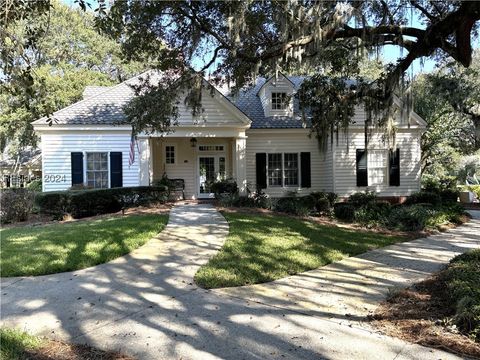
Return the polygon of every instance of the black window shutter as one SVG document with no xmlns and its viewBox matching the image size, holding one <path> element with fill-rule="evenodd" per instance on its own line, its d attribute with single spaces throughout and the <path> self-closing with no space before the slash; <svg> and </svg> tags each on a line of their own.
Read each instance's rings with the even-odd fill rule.
<svg viewBox="0 0 480 360">
<path fill-rule="evenodd" d="M 357 149 L 356 152 L 356 178 L 357 186 L 368 186 L 368 179 L 367 158 L 367 152 L 363 149 Z"/>
<path fill-rule="evenodd" d="M 392 186 L 400 186 L 400 149 L 397 148 L 395 151 L 391 150 L 390 149 L 389 158 L 389 185 Z"/>
<path fill-rule="evenodd" d="M 111 152 L 110 155 L 110 184 L 112 188 L 118 187 L 122 187 L 123 185 L 122 159 L 122 152 Z"/>
<path fill-rule="evenodd" d="M 267 159 L 266 153 L 256 153 L 256 183 L 258 188 L 261 189 L 265 189 L 267 186 L 266 159 Z"/>
<path fill-rule="evenodd" d="M 72 185 L 81 184 L 83 184 L 84 180 L 83 179 L 83 153 L 81 152 L 72 152 L 71 155 L 71 171 Z"/>
<path fill-rule="evenodd" d="M 301 155 L 301 187 L 304 188 L 310 188 L 311 186 L 311 157 L 310 152 L 302 152 Z"/>
</svg>

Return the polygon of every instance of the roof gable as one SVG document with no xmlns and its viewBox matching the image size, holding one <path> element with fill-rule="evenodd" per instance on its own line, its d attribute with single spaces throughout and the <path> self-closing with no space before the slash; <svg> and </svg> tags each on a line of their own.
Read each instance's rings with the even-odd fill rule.
<svg viewBox="0 0 480 360">
<path fill-rule="evenodd" d="M 138 82 L 145 78 L 153 83 L 161 81 L 161 73 L 151 70 L 111 87 L 86 89 L 86 93 L 95 93 L 71 105 L 52 113 L 53 125 L 116 125 L 125 124 L 126 119 L 123 108 L 135 95 L 132 85 L 138 84 Z M 224 120 L 224 124 L 233 123 L 237 125 L 249 126 L 251 122 L 247 116 L 214 87 L 213 96 L 207 95 L 208 91 L 205 90 L 204 97 L 205 101 L 214 101 L 217 112 L 217 116 L 223 116 Z M 189 115 L 183 110 L 184 102 L 180 100 L 180 107 L 179 111 L 183 117 L 178 121 L 180 125 L 191 125 L 196 123 L 198 119 L 193 119 L 193 115 Z M 46 116 L 33 122 L 34 125 L 43 125 L 47 124 L 49 119 Z M 211 105 L 204 114 L 199 115 L 207 119 L 209 117 L 213 118 L 212 109 Z M 209 85 L 204 78 L 205 85 Z"/>
</svg>

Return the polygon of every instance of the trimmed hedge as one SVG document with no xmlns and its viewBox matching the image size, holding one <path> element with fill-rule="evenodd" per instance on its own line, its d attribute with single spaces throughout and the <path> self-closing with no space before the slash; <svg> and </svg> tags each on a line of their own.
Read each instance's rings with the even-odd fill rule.
<svg viewBox="0 0 480 360">
<path fill-rule="evenodd" d="M 41 213 L 52 216 L 59 219 L 68 214 L 75 218 L 79 218 L 103 214 L 116 212 L 132 206 L 145 205 L 156 202 L 165 202 L 168 198 L 168 189 L 165 187 L 159 187 L 142 186 L 138 187 L 129 187 L 105 189 L 75 190 L 56 192 L 49 192 L 38 194 L 35 199 Z"/>
</svg>

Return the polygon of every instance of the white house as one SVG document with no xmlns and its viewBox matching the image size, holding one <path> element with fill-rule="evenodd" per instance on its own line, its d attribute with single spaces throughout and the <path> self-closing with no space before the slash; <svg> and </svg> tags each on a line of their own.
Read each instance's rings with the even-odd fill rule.
<svg viewBox="0 0 480 360">
<path fill-rule="evenodd" d="M 366 152 L 364 148 L 364 128 L 365 114 L 362 108 L 357 108 L 354 124 L 350 126 L 347 136 L 341 135 L 326 152 L 320 152 L 316 138 L 309 136 L 309 129 L 304 127 L 298 109 L 298 103 L 291 96 L 301 84 L 303 78 L 280 76 L 276 78 L 258 80 L 256 86 L 244 91 L 234 99 L 227 98 L 218 91 L 212 93 L 206 88 L 202 97 L 203 114 L 199 118 L 195 118 L 180 100 L 178 123 L 171 134 L 138 135 L 135 163 L 129 166 L 129 155 L 131 140 L 131 127 L 125 124 L 122 107 L 135 95 L 130 85 L 138 81 L 138 77 L 112 87 L 89 87 L 84 94 L 84 99 L 53 114 L 54 122 L 50 125 L 44 117 L 34 122 L 34 129 L 41 136 L 43 179 L 43 191 L 65 190 L 76 184 L 83 184 L 94 187 L 108 187 L 150 185 L 165 174 L 170 178 L 185 180 L 185 196 L 192 199 L 212 197 L 208 184 L 217 179 L 234 177 L 242 194 L 259 186 L 273 197 L 283 196 L 293 191 L 303 195 L 315 191 L 327 191 L 346 196 L 358 191 L 371 190 L 384 197 L 404 197 L 420 189 L 420 138 L 426 123 L 414 112 L 408 122 L 397 120 L 396 149 L 392 151 L 382 139 L 383 132 L 373 132 Z"/>
</svg>

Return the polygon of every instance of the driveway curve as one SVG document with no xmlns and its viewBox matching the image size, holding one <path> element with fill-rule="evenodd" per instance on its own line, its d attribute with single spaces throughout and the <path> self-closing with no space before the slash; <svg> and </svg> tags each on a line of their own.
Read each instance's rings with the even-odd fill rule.
<svg viewBox="0 0 480 360">
<path fill-rule="evenodd" d="M 193 283 L 194 274 L 222 245 L 228 233 L 228 223 L 210 204 L 181 204 L 172 209 L 167 227 L 161 234 L 130 254 L 105 264 L 78 271 L 44 276 L 1 279 L 1 325 L 14 326 L 33 333 L 78 343 L 86 343 L 103 349 L 118 350 L 141 359 L 376 359 L 455 359 L 453 355 L 411 344 L 375 333 L 361 322 L 363 313 L 346 314 L 343 309 L 325 307 L 320 299 L 329 299 L 334 289 L 321 283 L 318 273 L 307 272 L 285 281 L 291 285 L 278 292 L 278 282 L 266 284 L 267 288 L 257 287 L 245 287 L 237 289 L 203 290 Z M 419 263 L 437 263 L 432 267 L 426 266 L 418 277 L 426 276 L 456 253 L 465 251 L 479 244 L 480 222 L 476 220 L 426 243 L 405 242 L 406 248 L 388 249 L 389 260 L 377 261 L 388 268 L 390 261 L 401 261 L 407 254 Z M 377 278 L 378 282 L 371 291 L 377 294 L 375 299 L 383 298 L 387 290 L 397 282 L 407 283 L 413 273 L 404 265 L 405 275 L 397 280 Z M 437 246 L 438 251 L 448 246 L 448 255 L 425 259 L 425 253 L 414 253 L 423 246 Z M 336 279 L 347 284 L 352 281 L 346 274 L 358 275 L 357 269 L 342 262 L 335 264 L 338 274 L 343 274 L 343 279 Z M 359 257 L 361 264 L 365 261 L 374 262 L 388 255 L 379 251 L 372 259 L 366 254 Z M 299 300 L 316 294 L 308 304 Z M 356 292 L 352 291 L 340 296 L 345 299 Z M 301 283 L 312 277 L 316 278 L 314 282 Z M 397 274 L 401 273 L 402 266 L 398 266 Z M 308 292 L 301 288 L 310 287 Z"/>
</svg>

